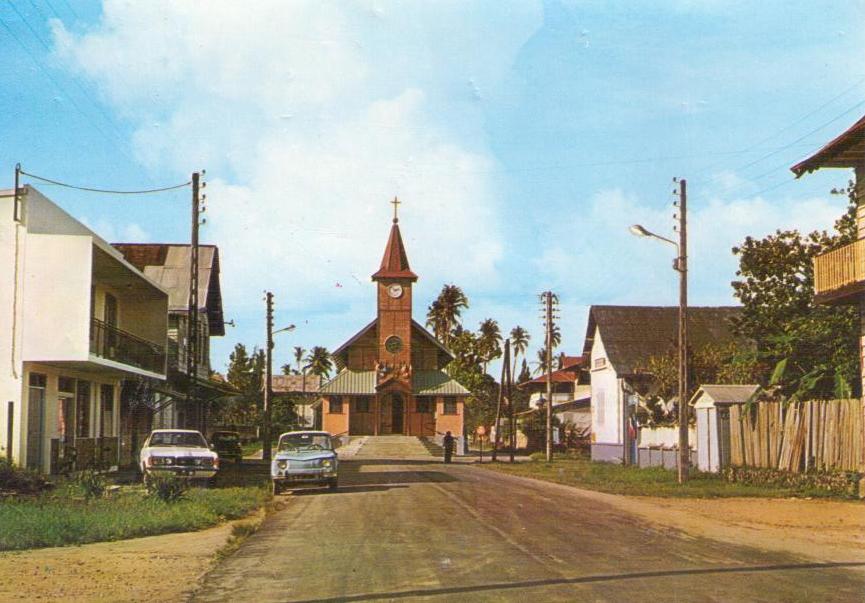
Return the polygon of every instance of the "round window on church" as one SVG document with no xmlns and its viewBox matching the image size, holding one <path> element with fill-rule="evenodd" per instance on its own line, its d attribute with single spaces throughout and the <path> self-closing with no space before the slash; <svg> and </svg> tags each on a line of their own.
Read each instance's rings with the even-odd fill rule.
<svg viewBox="0 0 865 603">
<path fill-rule="evenodd" d="M 402 349 L 402 342 L 400 338 L 396 336 L 390 336 L 385 342 L 385 349 L 390 353 L 394 354 L 398 352 Z"/>
</svg>

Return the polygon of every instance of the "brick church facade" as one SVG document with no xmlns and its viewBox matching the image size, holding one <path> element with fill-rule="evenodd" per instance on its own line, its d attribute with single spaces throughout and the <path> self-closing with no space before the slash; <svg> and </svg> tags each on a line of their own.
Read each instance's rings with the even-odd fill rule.
<svg viewBox="0 0 865 603">
<path fill-rule="evenodd" d="M 321 387 L 322 405 L 322 428 L 334 435 L 378 435 L 397 434 L 432 437 L 438 440 L 449 430 L 456 438 L 463 435 L 465 397 L 470 393 L 443 370 L 454 357 L 440 342 L 412 317 L 412 287 L 418 277 L 411 271 L 399 229 L 398 220 L 395 216 L 380 269 L 371 277 L 377 289 L 377 317 L 331 354 L 338 370 L 337 375 Z"/>
</svg>

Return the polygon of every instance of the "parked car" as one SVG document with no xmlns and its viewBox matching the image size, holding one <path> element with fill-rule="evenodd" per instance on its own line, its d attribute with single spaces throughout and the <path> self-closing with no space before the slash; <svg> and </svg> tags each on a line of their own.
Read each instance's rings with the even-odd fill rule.
<svg viewBox="0 0 865 603">
<path fill-rule="evenodd" d="M 171 474 L 185 479 L 212 481 L 219 469 L 219 457 L 217 453 L 209 449 L 207 441 L 200 432 L 193 430 L 169 429 L 153 430 L 144 443 L 139 456 L 140 466 L 145 483 L 153 474 Z"/>
<path fill-rule="evenodd" d="M 335 490 L 338 485 L 338 458 L 333 446 L 331 435 L 327 432 L 319 431 L 294 431 L 285 433 L 280 436 L 276 454 L 271 463 L 271 473 L 274 495 L 279 494 L 282 490 L 308 486 L 325 486 Z"/>
<path fill-rule="evenodd" d="M 216 431 L 211 434 L 211 449 L 215 451 L 221 459 L 232 459 L 237 463 L 241 463 L 243 456 L 240 433 L 233 431 Z"/>
</svg>

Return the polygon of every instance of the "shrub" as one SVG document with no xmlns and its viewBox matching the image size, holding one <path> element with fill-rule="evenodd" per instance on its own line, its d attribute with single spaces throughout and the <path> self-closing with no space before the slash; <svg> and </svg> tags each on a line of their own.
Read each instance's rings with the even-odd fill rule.
<svg viewBox="0 0 865 603">
<path fill-rule="evenodd" d="M 184 495 L 188 487 L 188 483 L 184 480 L 180 479 L 173 475 L 169 474 L 153 474 L 147 476 L 146 483 L 146 488 L 149 495 L 167 503 L 172 503 L 181 499 Z"/>
<path fill-rule="evenodd" d="M 796 473 L 774 469 L 750 467 L 729 467 L 724 470 L 724 476 L 727 481 L 752 485 L 824 491 L 842 495 L 855 495 L 860 476 L 857 472 L 834 471 L 811 471 L 804 473 Z"/>
<path fill-rule="evenodd" d="M 19 468 L 14 465 L 5 459 L 0 459 L 0 492 L 10 492 L 16 494 L 36 494 L 50 488 L 53 485 L 45 479 L 42 475 L 36 472 Z"/>
<path fill-rule="evenodd" d="M 99 473 L 92 469 L 85 469 L 76 474 L 74 480 L 75 485 L 81 490 L 86 499 L 101 498 L 105 492 L 107 487 L 107 483 L 104 477 Z"/>
</svg>

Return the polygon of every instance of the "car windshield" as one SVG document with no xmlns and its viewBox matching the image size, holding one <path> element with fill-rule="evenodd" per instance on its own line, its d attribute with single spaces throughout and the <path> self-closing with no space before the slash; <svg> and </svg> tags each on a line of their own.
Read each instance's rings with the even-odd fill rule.
<svg viewBox="0 0 865 603">
<path fill-rule="evenodd" d="M 206 448 L 207 444 L 202 435 L 196 432 L 158 432 L 152 434 L 149 445 L 152 446 L 172 446 L 195 447 L 202 447 Z"/>
<path fill-rule="evenodd" d="M 239 438 L 238 434 L 225 433 L 223 434 L 214 434 L 212 438 L 214 442 L 224 442 L 229 443 L 238 442 Z"/>
<path fill-rule="evenodd" d="M 332 450 L 332 443 L 329 435 L 321 434 L 289 434 L 281 437 L 279 442 L 278 451 L 297 450 Z"/>
</svg>

